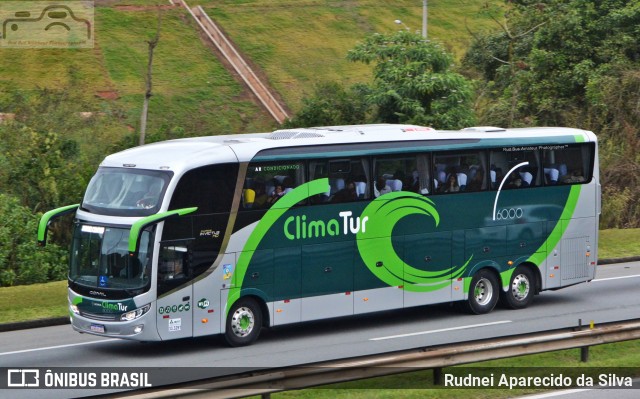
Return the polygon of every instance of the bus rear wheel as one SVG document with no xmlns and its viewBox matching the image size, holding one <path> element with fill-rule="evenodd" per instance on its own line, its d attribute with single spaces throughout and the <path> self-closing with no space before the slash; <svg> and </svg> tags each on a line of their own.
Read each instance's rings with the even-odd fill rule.
<svg viewBox="0 0 640 399">
<path fill-rule="evenodd" d="M 531 270 L 527 267 L 519 266 L 514 271 L 511 277 L 509 286 L 507 291 L 502 293 L 502 301 L 505 306 L 512 309 L 519 309 L 527 307 L 531 302 L 536 291 L 535 278 Z"/>
<path fill-rule="evenodd" d="M 262 325 L 262 312 L 258 303 L 254 300 L 250 298 L 241 298 L 232 306 L 227 317 L 225 335 L 225 339 L 228 344 L 233 347 L 244 346 L 249 345 L 255 342 L 259 336 Z"/>
<path fill-rule="evenodd" d="M 468 313 L 477 314 L 483 314 L 491 312 L 497 304 L 499 297 L 499 290 L 498 281 L 494 273 L 483 268 L 474 275 L 471 282 L 467 301 L 463 302 L 463 307 Z"/>
</svg>

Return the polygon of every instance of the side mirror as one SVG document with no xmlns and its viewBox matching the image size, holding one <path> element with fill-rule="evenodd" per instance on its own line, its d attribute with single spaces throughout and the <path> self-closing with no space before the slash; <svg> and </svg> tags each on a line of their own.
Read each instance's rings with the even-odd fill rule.
<svg viewBox="0 0 640 399">
<path fill-rule="evenodd" d="M 38 246 L 42 247 L 46 246 L 48 228 L 51 222 L 55 219 L 66 214 L 71 213 L 76 211 L 80 204 L 75 204 L 66 206 L 52 210 L 45 213 L 40 220 L 38 228 L 37 238 L 38 242 Z"/>
<path fill-rule="evenodd" d="M 186 208 L 160 213 L 143 218 L 137 221 L 132 225 L 129 238 L 129 243 L 128 248 L 130 256 L 134 256 L 138 252 L 141 233 L 147 226 L 158 223 L 172 217 L 182 216 L 194 212 L 199 208 L 195 207 L 192 207 L 190 208 Z"/>
</svg>

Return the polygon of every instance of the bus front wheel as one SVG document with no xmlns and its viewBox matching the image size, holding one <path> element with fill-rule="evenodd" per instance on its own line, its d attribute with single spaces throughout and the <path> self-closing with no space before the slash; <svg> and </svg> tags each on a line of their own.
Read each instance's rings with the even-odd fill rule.
<svg viewBox="0 0 640 399">
<path fill-rule="evenodd" d="M 254 300 L 250 298 L 241 298 L 232 306 L 227 317 L 225 336 L 225 340 L 230 346 L 234 347 L 250 345 L 258 339 L 262 325 L 262 312 L 258 303 Z"/>
<path fill-rule="evenodd" d="M 527 307 L 531 302 L 535 293 L 535 277 L 530 269 L 519 265 L 513 272 L 507 292 L 502 292 L 502 304 L 511 309 L 519 309 Z"/>
<path fill-rule="evenodd" d="M 473 314 L 483 314 L 491 312 L 496 305 L 499 298 L 499 289 L 497 277 L 490 270 L 482 269 L 475 274 L 472 279 L 469 290 L 468 299 L 463 303 L 466 311 Z"/>
</svg>

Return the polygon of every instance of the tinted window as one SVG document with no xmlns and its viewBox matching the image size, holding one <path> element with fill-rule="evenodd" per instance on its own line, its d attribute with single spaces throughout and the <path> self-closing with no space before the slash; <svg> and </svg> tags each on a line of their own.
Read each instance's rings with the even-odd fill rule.
<svg viewBox="0 0 640 399">
<path fill-rule="evenodd" d="M 249 166 L 243 188 L 241 210 L 246 210 L 265 209 L 269 208 L 282 197 L 305 182 L 305 172 L 304 163 L 300 162 L 281 162 L 279 163 L 251 163 Z"/>
<path fill-rule="evenodd" d="M 490 180 L 492 189 L 497 190 L 502 183 L 502 189 L 512 189 L 532 187 L 541 185 L 539 153 L 536 149 L 523 149 L 520 147 L 504 147 L 499 149 L 495 149 L 490 152 Z"/>
<path fill-rule="evenodd" d="M 230 211 L 232 203 L 238 170 L 238 164 L 224 164 L 218 165 L 206 166 L 189 171 L 182 176 L 172 197 L 169 209 L 178 209 L 192 207 L 198 207 L 198 214 L 224 213 Z"/>
<path fill-rule="evenodd" d="M 576 145 L 550 146 L 542 150 L 544 178 L 547 185 L 564 184 L 576 184 L 590 181 L 593 162 L 593 146 L 589 144 L 574 144 Z"/>
<path fill-rule="evenodd" d="M 322 178 L 328 178 L 329 182 L 326 193 L 321 194 L 312 199 L 314 203 L 340 203 L 364 200 L 370 198 L 369 169 L 369 161 L 365 158 L 337 158 L 339 159 L 321 160 L 314 160 L 309 162 L 310 180 L 314 180 Z"/>
<path fill-rule="evenodd" d="M 438 153 L 434 155 L 434 183 L 436 187 L 436 192 L 441 193 L 446 193 L 470 191 L 480 191 L 488 189 L 488 180 L 486 176 L 486 157 L 484 152 L 474 151 L 466 151 L 464 152 L 452 152 Z"/>
<path fill-rule="evenodd" d="M 389 192 L 400 191 L 410 191 L 422 194 L 428 194 L 431 190 L 431 185 L 429 167 L 429 159 L 427 155 L 423 154 L 405 155 L 376 158 L 374 162 L 374 196 L 377 197 Z"/>
</svg>

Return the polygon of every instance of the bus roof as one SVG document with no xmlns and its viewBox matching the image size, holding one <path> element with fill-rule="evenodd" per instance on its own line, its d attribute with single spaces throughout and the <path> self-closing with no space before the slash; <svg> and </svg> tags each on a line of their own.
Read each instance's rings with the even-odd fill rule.
<svg viewBox="0 0 640 399">
<path fill-rule="evenodd" d="M 127 167 L 156 170 L 161 169 L 171 170 L 175 172 L 213 163 L 246 162 L 257 159 L 284 159 L 303 148 L 317 150 L 313 153 L 321 154 L 349 152 L 349 148 L 362 153 L 377 151 L 386 149 L 390 151 L 415 151 L 421 148 L 428 148 L 441 150 L 445 148 L 456 149 L 503 146 L 544 145 L 564 143 L 596 141 L 596 136 L 591 132 L 579 129 L 554 127 L 506 129 L 488 126 L 466 128 L 458 131 L 443 131 L 416 125 L 373 124 L 369 125 L 334 126 L 279 130 L 269 133 L 258 133 L 199 137 L 165 141 L 133 148 L 106 157 L 100 166 L 107 167 Z"/>
</svg>

